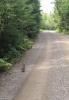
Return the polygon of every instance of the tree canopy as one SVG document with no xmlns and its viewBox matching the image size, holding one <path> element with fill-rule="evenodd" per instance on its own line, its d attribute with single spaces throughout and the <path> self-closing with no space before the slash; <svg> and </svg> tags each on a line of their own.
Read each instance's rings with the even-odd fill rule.
<svg viewBox="0 0 69 100">
<path fill-rule="evenodd" d="M 25 37 L 26 38 L 35 38 L 35 37 L 39 31 L 40 21 L 40 4 L 38 0 L 0 0 L 0 57 L 3 57 L 13 48 L 17 50 L 17 49 L 21 44 L 23 45 Z"/>
<path fill-rule="evenodd" d="M 56 15 L 55 19 L 56 17 L 56 21 L 58 24 L 58 28 L 59 26 L 60 31 L 69 31 L 69 0 L 55 0 L 55 17 Z"/>
<path fill-rule="evenodd" d="M 41 23 L 41 29 L 48 30 L 52 30 L 56 29 L 56 25 L 54 19 L 54 14 L 49 14 L 42 12 Z"/>
</svg>

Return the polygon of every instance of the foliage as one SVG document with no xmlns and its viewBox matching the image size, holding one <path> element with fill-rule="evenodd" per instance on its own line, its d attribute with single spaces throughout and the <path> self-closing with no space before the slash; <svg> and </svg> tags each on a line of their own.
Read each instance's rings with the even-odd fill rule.
<svg viewBox="0 0 69 100">
<path fill-rule="evenodd" d="M 9 52 L 8 50 L 8 54 L 5 55 L 4 58 L 6 61 L 13 63 L 15 63 L 17 59 L 21 57 L 21 52 L 18 52 L 20 51 L 15 48 L 11 48 Z"/>
<path fill-rule="evenodd" d="M 56 27 L 54 19 L 53 14 L 48 15 L 47 13 L 42 13 L 41 22 L 41 29 L 48 30 L 52 30 L 56 29 Z"/>
<path fill-rule="evenodd" d="M 29 38 L 35 38 L 37 35 L 39 31 L 40 23 L 40 5 L 38 0 L 1 0 L 0 3 L 0 57 L 2 58 L 6 56 L 9 56 L 10 55 L 14 57 L 15 56 L 16 56 L 20 55 L 21 51 L 20 53 L 20 49 L 18 49 L 21 44 L 22 44 L 22 45 L 24 49 L 29 48 L 28 44 L 29 45 L 28 41 L 29 42 L 30 42 L 29 39 Z M 26 41 L 25 38 L 26 37 L 28 38 Z"/>
<path fill-rule="evenodd" d="M 33 43 L 30 39 L 26 38 L 22 41 L 24 42 L 20 44 L 20 49 L 25 50 L 32 48 L 32 45 Z"/>
<path fill-rule="evenodd" d="M 5 60 L 11 62 L 12 63 L 16 63 L 17 59 L 19 60 L 21 56 L 22 57 L 24 53 L 27 49 L 33 48 L 32 47 L 33 42 L 31 40 L 27 38 L 26 38 L 22 41 L 24 42 L 20 42 L 22 43 L 16 48 L 11 48 L 8 53 L 8 55 L 7 53 L 4 57 Z"/>
<path fill-rule="evenodd" d="M 69 0 L 55 0 L 55 18 L 58 24 L 57 25 L 61 32 L 62 31 L 69 31 Z M 57 17 L 56 18 L 56 16 L 57 16 Z"/>
<path fill-rule="evenodd" d="M 10 69 L 12 65 L 11 64 L 7 62 L 2 59 L 0 59 L 0 72 L 4 72 L 9 70 Z"/>
</svg>

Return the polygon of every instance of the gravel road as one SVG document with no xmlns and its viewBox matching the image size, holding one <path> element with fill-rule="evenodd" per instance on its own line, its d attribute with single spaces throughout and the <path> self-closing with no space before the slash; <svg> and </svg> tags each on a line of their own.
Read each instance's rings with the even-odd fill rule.
<svg viewBox="0 0 69 100">
<path fill-rule="evenodd" d="M 40 34 L 36 44 L 35 45 L 30 53 L 28 53 L 28 55 L 25 61 L 26 61 L 25 63 L 28 68 L 27 70 L 30 70 L 32 66 L 32 70 L 31 70 L 29 75 L 27 79 L 25 81 L 21 88 L 18 92 L 16 98 L 15 96 L 14 100 L 69 100 L 69 36 L 65 36 L 65 37 L 60 35 L 55 32 L 49 31 L 51 32 L 44 32 Z M 31 67 L 28 67 L 29 66 Z"/>
<path fill-rule="evenodd" d="M 64 36 L 52 31 L 48 31 L 44 32 L 41 32 L 38 37 L 38 38 L 35 43 L 32 49 L 27 52 L 24 58 L 13 67 L 10 73 L 8 73 L 0 74 L 0 100 L 69 100 L 69 36 L 66 35 Z M 24 62 L 25 64 L 26 71 L 23 74 L 22 70 L 23 64 Z"/>
</svg>

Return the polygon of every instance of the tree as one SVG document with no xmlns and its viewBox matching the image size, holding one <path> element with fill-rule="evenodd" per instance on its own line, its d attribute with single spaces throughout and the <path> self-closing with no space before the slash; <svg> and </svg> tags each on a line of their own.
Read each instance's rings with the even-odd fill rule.
<svg viewBox="0 0 69 100">
<path fill-rule="evenodd" d="M 18 45 L 24 44 L 24 39 L 27 38 L 35 38 L 35 37 L 39 31 L 40 21 L 40 4 L 38 0 L 1 0 L 0 3 L 0 57 L 3 57 L 8 54 L 9 51 L 13 48 L 17 50 L 17 48 L 20 46 Z"/>
<path fill-rule="evenodd" d="M 41 29 L 48 30 L 55 30 L 56 28 L 55 22 L 54 19 L 54 15 L 52 14 L 48 15 L 48 14 L 43 12 L 42 14 L 41 21 Z"/>
<path fill-rule="evenodd" d="M 59 26 L 59 28 L 61 31 L 69 31 L 69 0 L 55 0 L 55 12 L 57 12 L 57 15 L 58 15 L 58 19 L 60 19 L 58 20 L 58 26 Z M 56 13 L 55 14 L 56 14 Z"/>
</svg>

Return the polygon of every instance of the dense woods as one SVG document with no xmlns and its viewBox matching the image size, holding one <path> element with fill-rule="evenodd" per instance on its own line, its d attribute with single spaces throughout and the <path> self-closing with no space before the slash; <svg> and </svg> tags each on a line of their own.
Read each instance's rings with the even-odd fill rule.
<svg viewBox="0 0 69 100">
<path fill-rule="evenodd" d="M 41 27 L 41 29 L 46 29 L 51 30 L 52 29 L 59 30 L 61 32 L 68 33 L 69 35 L 69 0 L 55 0 L 55 2 L 52 2 L 55 4 L 54 11 L 54 12 L 48 15 L 47 13 L 42 13 Z"/>
<path fill-rule="evenodd" d="M 7 67 L 12 65 L 9 63 L 15 62 L 17 58 L 21 57 L 21 56 L 27 49 L 31 48 L 33 39 L 38 35 L 40 28 L 46 30 L 55 30 L 57 29 L 62 32 L 67 33 L 69 32 L 69 0 L 55 0 L 55 6 L 54 13 L 49 14 L 41 12 L 40 14 L 40 5 L 39 0 L 1 0 L 0 3 L 0 70 L 6 70 L 6 68 L 9 69 L 9 67 Z"/>
<path fill-rule="evenodd" d="M 0 68 L 2 71 L 5 67 L 6 70 L 6 66 L 9 66 L 9 63 L 6 62 L 11 62 L 11 61 L 15 59 L 13 58 L 18 58 L 23 52 L 24 51 L 29 48 L 30 48 L 32 43 L 31 41 L 36 37 L 39 32 L 40 22 L 40 4 L 38 0 L 1 0 L 0 3 L 0 59 L 1 57 L 0 62 Z"/>
<path fill-rule="evenodd" d="M 69 32 L 69 0 L 55 0 L 55 20 L 57 24 L 57 28 L 58 27 L 60 31 Z"/>
</svg>

